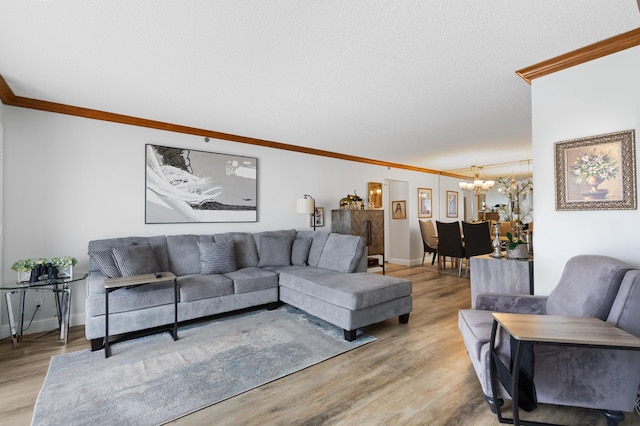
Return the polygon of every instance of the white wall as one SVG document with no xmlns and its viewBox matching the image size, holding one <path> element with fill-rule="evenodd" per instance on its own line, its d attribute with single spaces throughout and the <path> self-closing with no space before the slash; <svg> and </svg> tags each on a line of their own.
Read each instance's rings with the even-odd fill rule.
<svg viewBox="0 0 640 426">
<path fill-rule="evenodd" d="M 422 257 L 422 246 L 417 219 L 417 187 L 433 188 L 434 220 L 438 220 L 445 189 L 457 189 L 457 180 L 440 176 L 315 156 L 224 141 L 212 140 L 208 144 L 198 137 L 7 106 L 3 106 L 0 124 L 4 124 L 4 226 L 2 262 L 2 282 L 15 281 L 15 272 L 9 268 L 17 259 L 65 255 L 74 256 L 79 260 L 78 270 L 86 270 L 88 266 L 87 243 L 93 239 L 135 235 L 144 236 L 189 233 L 213 233 L 231 231 L 258 231 L 290 228 L 309 229 L 309 218 L 296 213 L 296 199 L 307 193 L 314 196 L 318 207 L 325 207 L 325 231 L 331 230 L 331 209 L 337 208 L 339 199 L 357 189 L 359 194 L 366 194 L 368 181 L 382 182 L 388 179 L 408 182 L 407 215 L 409 234 L 404 237 L 409 248 L 406 263 L 417 264 Z M 146 143 L 258 157 L 258 223 L 221 223 L 148 225 L 144 224 L 145 170 L 144 147 Z M 80 285 L 74 287 L 71 325 L 84 322 L 84 287 Z M 46 300 L 46 310 L 38 313 L 31 330 L 50 329 L 55 314 Z M 2 302 L 0 309 L 1 335 L 7 335 L 5 306 Z M 34 309 L 27 303 L 27 319 Z"/>
<path fill-rule="evenodd" d="M 636 129 L 637 140 L 640 118 L 640 47 L 636 47 L 534 80 L 532 86 L 533 171 L 535 195 L 534 217 L 535 225 L 534 241 L 535 255 L 534 273 L 536 294 L 548 294 L 555 286 L 568 259 L 577 254 L 601 254 L 618 258 L 640 268 L 640 258 L 637 253 L 640 245 L 640 212 L 636 210 L 598 211 L 582 211 L 572 212 L 555 210 L 554 156 L 554 142 L 632 129 Z"/>
<path fill-rule="evenodd" d="M 389 180 L 384 183 L 388 186 L 389 199 L 385 206 L 386 211 L 388 212 L 386 220 L 388 232 L 384 232 L 386 236 L 385 240 L 388 244 L 388 251 L 385 246 L 385 257 L 391 263 L 400 264 L 408 266 L 410 263 L 411 255 L 410 251 L 411 245 L 407 238 L 410 234 L 410 218 L 408 210 L 406 219 L 393 219 L 392 216 L 395 201 L 400 201 L 405 200 L 407 205 L 407 210 L 410 203 L 409 198 L 408 182 L 404 181 Z"/>
</svg>

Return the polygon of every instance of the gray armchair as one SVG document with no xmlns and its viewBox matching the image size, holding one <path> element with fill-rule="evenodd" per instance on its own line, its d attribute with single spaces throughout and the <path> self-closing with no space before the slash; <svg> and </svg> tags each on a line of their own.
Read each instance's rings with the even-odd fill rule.
<svg viewBox="0 0 640 426">
<path fill-rule="evenodd" d="M 549 296 L 512 295 L 500 294 L 478 294 L 476 301 L 476 309 L 459 310 L 459 328 L 472 363 L 490 408 L 494 411 L 501 401 L 493 401 L 490 377 L 489 343 L 492 323 L 492 312 L 505 312 L 550 315 L 598 317 L 640 338 L 640 271 L 631 269 L 620 261 L 609 257 L 587 255 L 573 257 L 568 261 L 558 284 Z M 631 351 L 544 345 L 533 345 L 534 371 L 533 379 L 538 403 L 544 403 L 600 409 L 606 417 L 609 425 L 615 425 L 624 418 L 623 412 L 632 412 L 640 383 L 640 352 Z M 497 346 L 500 357 L 507 360 L 510 356 L 510 345 L 507 333 L 502 333 Z M 497 392 L 501 398 L 512 399 L 502 386 Z"/>
</svg>

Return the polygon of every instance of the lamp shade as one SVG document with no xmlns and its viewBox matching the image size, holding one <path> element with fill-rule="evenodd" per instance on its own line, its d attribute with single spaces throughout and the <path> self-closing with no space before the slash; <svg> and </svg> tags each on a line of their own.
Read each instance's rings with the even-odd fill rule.
<svg viewBox="0 0 640 426">
<path fill-rule="evenodd" d="M 304 198 L 302 199 L 298 199 L 297 202 L 297 213 L 300 213 L 313 214 L 315 209 L 315 200 L 312 198 Z"/>
</svg>

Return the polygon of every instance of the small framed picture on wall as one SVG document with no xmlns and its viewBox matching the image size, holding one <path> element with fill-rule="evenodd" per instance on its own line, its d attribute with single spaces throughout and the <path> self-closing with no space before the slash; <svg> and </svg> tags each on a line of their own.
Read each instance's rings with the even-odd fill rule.
<svg viewBox="0 0 640 426">
<path fill-rule="evenodd" d="M 392 219 L 406 219 L 406 200 L 400 200 L 398 201 L 392 201 Z"/>
<path fill-rule="evenodd" d="M 454 191 L 446 191 L 447 201 L 447 212 L 446 216 L 449 218 L 458 218 L 458 192 Z"/>
<path fill-rule="evenodd" d="M 428 188 L 418 188 L 418 210 L 419 208 L 418 217 L 421 218 L 432 218 L 432 189 Z"/>
<path fill-rule="evenodd" d="M 318 227 L 323 227 L 324 225 L 324 208 L 322 207 L 315 207 L 315 212 L 311 220 L 310 226 L 313 227 L 314 225 L 313 221 L 314 222 L 315 220 L 315 226 Z"/>
</svg>

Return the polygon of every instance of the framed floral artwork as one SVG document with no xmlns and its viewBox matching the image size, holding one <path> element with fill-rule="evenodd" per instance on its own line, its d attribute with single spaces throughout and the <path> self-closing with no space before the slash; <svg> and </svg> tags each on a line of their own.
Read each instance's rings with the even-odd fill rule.
<svg viewBox="0 0 640 426">
<path fill-rule="evenodd" d="M 432 189 L 428 188 L 418 188 L 418 218 L 432 218 Z"/>
<path fill-rule="evenodd" d="M 635 134 L 633 130 L 619 132 L 565 141 L 555 143 L 555 166 L 556 210 L 624 210 L 637 208 L 635 152 Z"/>
</svg>

